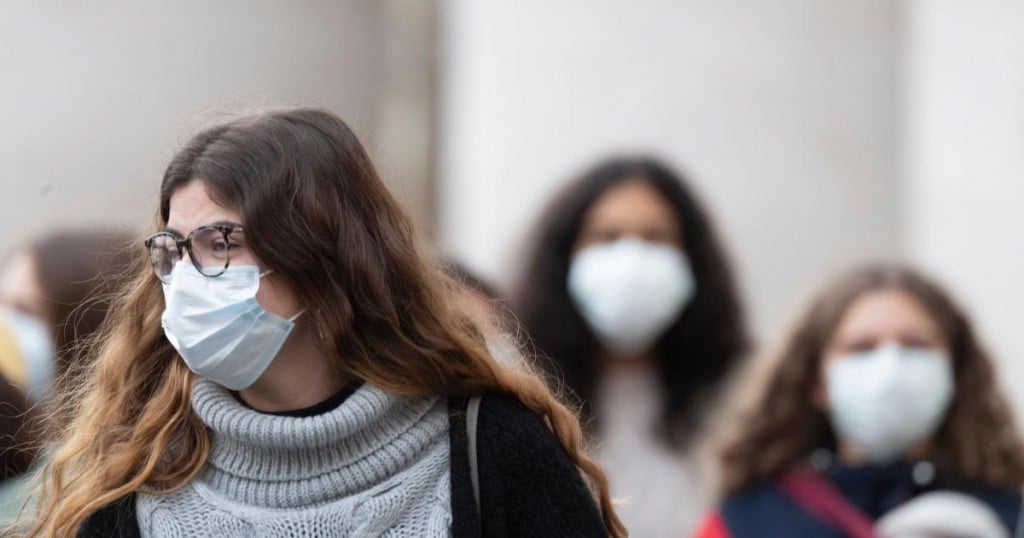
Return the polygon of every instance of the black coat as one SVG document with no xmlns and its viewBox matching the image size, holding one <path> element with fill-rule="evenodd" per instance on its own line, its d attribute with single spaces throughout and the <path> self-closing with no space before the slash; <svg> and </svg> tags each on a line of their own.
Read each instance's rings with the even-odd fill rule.
<svg viewBox="0 0 1024 538">
<path fill-rule="evenodd" d="M 544 537 L 588 537 L 607 536 L 599 511 L 587 487 L 562 447 L 542 420 L 517 400 L 504 396 L 492 395 L 483 398 L 478 422 L 477 439 L 481 505 L 481 514 L 477 514 L 470 477 L 465 417 L 466 401 L 450 402 L 450 425 L 453 534 L 454 538 L 527 536 Z M 137 538 L 141 535 L 136 522 L 135 496 L 128 496 L 90 516 L 78 534 L 78 538 Z"/>
</svg>

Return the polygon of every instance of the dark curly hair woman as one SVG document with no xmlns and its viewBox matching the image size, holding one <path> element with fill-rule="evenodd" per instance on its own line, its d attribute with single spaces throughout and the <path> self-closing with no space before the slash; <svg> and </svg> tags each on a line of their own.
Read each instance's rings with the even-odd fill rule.
<svg viewBox="0 0 1024 538">
<path fill-rule="evenodd" d="M 512 304 L 542 364 L 576 394 L 590 420 L 590 433 L 601 443 L 601 454 L 615 496 L 627 500 L 619 509 L 624 521 L 636 536 L 675 535 L 694 525 L 700 513 L 693 465 L 686 465 L 685 451 L 721 382 L 747 350 L 747 337 L 739 298 L 730 265 L 705 209 L 676 172 L 653 158 L 637 157 L 610 159 L 589 170 L 552 202 L 539 224 Z"/>
</svg>

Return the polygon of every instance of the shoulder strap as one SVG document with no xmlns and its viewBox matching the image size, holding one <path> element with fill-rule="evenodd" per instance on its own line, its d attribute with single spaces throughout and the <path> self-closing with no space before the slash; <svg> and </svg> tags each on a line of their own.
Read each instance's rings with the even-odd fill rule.
<svg viewBox="0 0 1024 538">
<path fill-rule="evenodd" d="M 470 399 L 468 403 L 466 422 L 468 446 L 468 455 L 470 470 L 470 476 L 477 513 L 482 516 L 481 510 L 479 476 L 477 449 L 477 425 L 479 417 L 479 413 L 482 397 L 477 396 Z"/>
<path fill-rule="evenodd" d="M 878 538 L 873 521 L 858 508 L 848 501 L 834 485 L 814 473 L 801 472 L 784 475 L 775 481 L 780 490 L 806 511 L 835 528 L 843 531 L 852 538 Z"/>
</svg>

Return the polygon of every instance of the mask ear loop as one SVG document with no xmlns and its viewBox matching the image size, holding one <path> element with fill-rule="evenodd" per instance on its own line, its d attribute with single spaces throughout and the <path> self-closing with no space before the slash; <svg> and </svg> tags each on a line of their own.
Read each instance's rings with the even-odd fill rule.
<svg viewBox="0 0 1024 538">
<path fill-rule="evenodd" d="M 298 313 L 286 319 L 290 322 L 294 322 L 297 319 L 309 309 L 306 307 L 301 309 Z M 259 278 L 263 279 L 262 278 L 274 272 L 274 269 L 268 269 L 259 274 Z"/>
</svg>

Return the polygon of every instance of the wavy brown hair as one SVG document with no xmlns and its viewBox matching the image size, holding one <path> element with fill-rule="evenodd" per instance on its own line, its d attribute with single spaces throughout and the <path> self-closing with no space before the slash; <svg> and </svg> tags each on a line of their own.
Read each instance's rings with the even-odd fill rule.
<svg viewBox="0 0 1024 538">
<path fill-rule="evenodd" d="M 363 146 L 345 123 L 327 110 L 297 109 L 256 115 L 207 129 L 194 137 L 173 157 L 163 177 L 157 226 L 166 226 L 172 193 L 181 186 L 200 179 L 215 202 L 241 212 L 249 246 L 260 261 L 286 278 L 308 310 L 306 315 L 322 337 L 325 353 L 339 358 L 334 366 L 343 374 L 400 394 L 466 397 L 496 392 L 511 395 L 544 419 L 593 490 L 610 536 L 626 535 L 612 508 L 606 478 L 599 467 L 585 455 L 580 427 L 575 415 L 557 399 L 541 378 L 526 369 L 503 366 L 489 356 L 479 327 L 457 308 L 450 282 L 420 253 L 409 218 L 386 189 Z M 88 382 L 71 399 L 76 418 L 63 434 L 64 442 L 46 470 L 37 511 L 38 521 L 28 536 L 62 537 L 73 536 L 90 514 L 133 492 L 169 493 L 186 485 L 204 466 L 211 448 L 210 434 L 191 408 L 190 397 L 194 378 L 163 334 L 159 320 L 164 307 L 160 284 L 140 254 L 133 284 L 119 299 L 108 320 Z"/>
<path fill-rule="evenodd" d="M 926 457 L 936 465 L 943 480 L 954 484 L 965 483 L 984 484 L 1019 489 L 1024 482 L 1024 449 L 1008 403 L 998 389 L 993 362 L 980 344 L 965 314 L 939 286 L 911 269 L 895 266 L 876 265 L 853 271 L 841 277 L 817 296 L 778 351 L 744 382 L 736 386 L 736 399 L 742 399 L 745 393 L 753 396 L 742 402 L 721 455 L 723 493 L 730 494 L 774 477 L 803 463 L 814 448 L 835 448 L 836 441 L 827 416 L 812 401 L 815 386 L 820 382 L 821 363 L 827 346 L 843 316 L 855 300 L 867 293 L 882 290 L 898 290 L 909 294 L 921 304 L 941 330 L 948 343 L 952 358 L 955 382 L 955 396 L 945 419 L 933 436 Z"/>
</svg>

